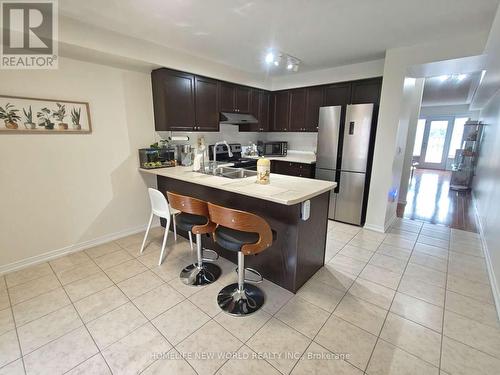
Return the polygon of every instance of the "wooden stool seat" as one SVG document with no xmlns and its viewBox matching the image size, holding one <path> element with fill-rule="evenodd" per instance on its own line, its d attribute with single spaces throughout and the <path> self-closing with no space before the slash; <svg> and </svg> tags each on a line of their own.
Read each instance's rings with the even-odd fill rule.
<svg viewBox="0 0 500 375">
<path fill-rule="evenodd" d="M 197 262 L 187 266 L 180 272 L 180 279 L 184 284 L 192 286 L 201 286 L 210 284 L 217 280 L 221 273 L 220 267 L 210 262 L 216 260 L 219 256 L 212 250 L 205 249 L 205 251 L 211 251 L 217 255 L 215 259 L 203 259 L 202 234 L 213 233 L 217 225 L 210 221 L 208 207 L 206 202 L 192 197 L 180 195 L 172 192 L 167 192 L 167 194 L 171 207 L 182 212 L 176 216 L 176 222 L 178 227 L 196 235 L 197 257 Z"/>
</svg>

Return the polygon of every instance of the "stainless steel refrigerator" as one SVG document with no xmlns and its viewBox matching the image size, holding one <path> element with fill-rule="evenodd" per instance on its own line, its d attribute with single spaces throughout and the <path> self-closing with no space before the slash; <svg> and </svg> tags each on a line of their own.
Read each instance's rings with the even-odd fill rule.
<svg viewBox="0 0 500 375">
<path fill-rule="evenodd" d="M 319 123 L 317 148 L 316 179 L 336 181 L 338 186 L 330 195 L 329 218 L 334 220 L 357 225 L 362 225 L 364 220 L 364 210 L 366 206 L 368 161 L 374 108 L 374 104 L 356 104 L 356 105 L 321 107 L 319 114 Z"/>
</svg>

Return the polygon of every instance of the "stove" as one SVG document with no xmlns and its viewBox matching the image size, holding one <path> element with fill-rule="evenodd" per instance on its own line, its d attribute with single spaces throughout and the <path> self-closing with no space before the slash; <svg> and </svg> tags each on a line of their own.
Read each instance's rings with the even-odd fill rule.
<svg viewBox="0 0 500 375">
<path fill-rule="evenodd" d="M 233 162 L 232 167 L 248 169 L 249 170 L 257 170 L 257 160 L 255 159 L 242 157 L 242 149 L 241 144 L 237 143 L 233 143 L 228 145 L 229 146 L 233 155 L 231 158 L 229 155 L 228 150 L 226 145 L 222 144 L 218 145 L 216 151 L 217 158 L 217 162 Z M 209 156 L 210 160 L 213 160 L 214 145 L 209 145 Z"/>
</svg>

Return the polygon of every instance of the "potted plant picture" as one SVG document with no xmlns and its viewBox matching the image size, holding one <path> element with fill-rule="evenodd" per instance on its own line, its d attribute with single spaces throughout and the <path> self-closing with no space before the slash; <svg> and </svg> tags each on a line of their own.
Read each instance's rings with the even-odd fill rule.
<svg viewBox="0 0 500 375">
<path fill-rule="evenodd" d="M 4 108 L 0 107 L 0 119 L 4 120 L 5 126 L 8 129 L 14 130 L 18 128 L 18 124 L 17 124 L 21 119 L 21 118 L 18 114 L 19 110 L 15 109 L 14 105 L 7 103 Z"/>
<path fill-rule="evenodd" d="M 66 106 L 59 103 L 56 103 L 56 104 L 58 108 L 53 113 L 53 117 L 59 122 L 57 127 L 61 130 L 67 130 L 68 128 L 68 124 L 64 122 L 64 118 L 66 117 Z"/>
<path fill-rule="evenodd" d="M 41 127 L 45 127 L 45 129 L 49 130 L 53 130 L 54 128 L 54 124 L 51 120 L 51 110 L 45 107 L 38 112 L 37 113 L 37 118 L 39 122 L 38 125 Z"/>
<path fill-rule="evenodd" d="M 33 121 L 33 116 L 31 104 L 28 109 L 27 111 L 26 108 L 23 108 L 23 112 L 25 117 L 25 120 L 24 125 L 26 129 L 34 129 L 36 128 L 36 124 Z"/>
<path fill-rule="evenodd" d="M 73 129 L 77 130 L 81 130 L 80 118 L 81 116 L 81 108 L 78 108 L 78 110 L 75 108 L 74 107 L 71 111 L 71 117 Z"/>
</svg>

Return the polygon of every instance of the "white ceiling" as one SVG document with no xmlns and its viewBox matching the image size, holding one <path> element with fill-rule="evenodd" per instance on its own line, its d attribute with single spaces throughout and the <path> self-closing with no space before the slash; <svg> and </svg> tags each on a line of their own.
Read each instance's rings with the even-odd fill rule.
<svg viewBox="0 0 500 375">
<path fill-rule="evenodd" d="M 463 79 L 459 80 L 457 75 L 452 76 L 446 75 L 435 77 L 430 77 L 425 79 L 422 101 L 422 106 L 440 106 L 457 105 L 470 104 L 479 84 L 481 76 L 481 72 L 476 72 L 474 73 L 466 74 Z"/>
<path fill-rule="evenodd" d="M 418 44 L 426 41 L 489 30 L 499 0 L 318 0 L 312 1 L 294 0 L 87 0 L 66 0 L 58 2 L 60 14 L 89 24 L 176 49 L 255 73 L 265 73 L 263 59 L 266 49 L 272 47 L 302 59 L 301 72 L 315 70 L 382 58 L 387 48 Z"/>
</svg>

